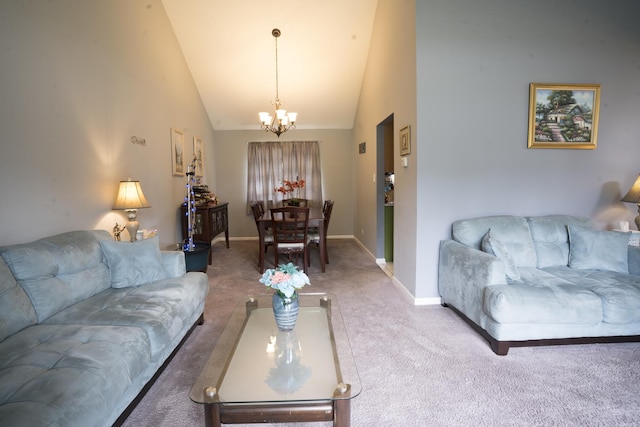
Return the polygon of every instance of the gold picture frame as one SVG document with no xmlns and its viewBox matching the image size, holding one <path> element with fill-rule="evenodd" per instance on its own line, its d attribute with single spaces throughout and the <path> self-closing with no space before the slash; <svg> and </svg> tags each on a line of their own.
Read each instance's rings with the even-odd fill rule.
<svg viewBox="0 0 640 427">
<path fill-rule="evenodd" d="M 202 138 L 194 136 L 193 139 L 193 153 L 195 165 L 195 177 L 204 177 L 204 144 Z"/>
<path fill-rule="evenodd" d="M 410 127 L 411 126 L 407 125 L 399 131 L 400 143 L 400 156 L 406 156 L 411 154 L 411 136 Z"/>
<path fill-rule="evenodd" d="M 554 84 L 530 83 L 530 93 L 528 133 L 528 148 L 577 149 L 595 149 L 597 145 L 597 137 L 599 114 L 600 84 Z"/>
<path fill-rule="evenodd" d="M 171 148 L 172 168 L 172 172 L 173 176 L 183 176 L 186 170 L 185 168 L 184 155 L 185 157 L 184 146 L 184 133 L 176 128 L 171 128 Z"/>
</svg>

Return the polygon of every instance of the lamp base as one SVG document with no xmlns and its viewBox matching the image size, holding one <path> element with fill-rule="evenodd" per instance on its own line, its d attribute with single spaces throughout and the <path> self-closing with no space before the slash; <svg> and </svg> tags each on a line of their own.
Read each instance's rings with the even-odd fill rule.
<svg viewBox="0 0 640 427">
<path fill-rule="evenodd" d="M 137 231 L 139 227 L 139 222 L 136 220 L 137 216 L 137 209 L 127 209 L 125 211 L 128 217 L 128 221 L 126 225 L 126 229 L 128 232 L 130 237 L 130 241 L 132 242 L 137 240 Z"/>
<path fill-rule="evenodd" d="M 137 240 L 137 231 L 139 227 L 139 223 L 136 219 L 136 221 L 128 221 L 126 225 L 126 229 L 128 232 L 130 237 L 130 241 L 132 242 Z"/>
</svg>

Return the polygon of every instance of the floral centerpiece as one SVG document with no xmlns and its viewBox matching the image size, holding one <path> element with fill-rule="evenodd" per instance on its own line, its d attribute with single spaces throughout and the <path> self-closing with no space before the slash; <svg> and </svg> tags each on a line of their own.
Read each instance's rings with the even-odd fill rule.
<svg viewBox="0 0 640 427">
<path fill-rule="evenodd" d="M 299 204 L 299 190 L 305 187 L 305 180 L 300 179 L 299 180 L 297 176 L 295 181 L 283 180 L 283 184 L 280 186 L 275 188 L 274 191 L 281 193 L 285 198 L 289 194 L 295 192 L 295 197 L 291 197 L 291 202 L 295 203 L 298 202 Z"/>
<path fill-rule="evenodd" d="M 284 331 L 291 331 L 295 326 L 299 310 L 299 301 L 297 291 L 310 283 L 308 276 L 297 268 L 293 263 L 279 265 L 277 269 L 267 269 L 259 281 L 266 286 L 276 290 L 272 298 L 272 302 L 275 319 L 279 330 Z"/>
</svg>

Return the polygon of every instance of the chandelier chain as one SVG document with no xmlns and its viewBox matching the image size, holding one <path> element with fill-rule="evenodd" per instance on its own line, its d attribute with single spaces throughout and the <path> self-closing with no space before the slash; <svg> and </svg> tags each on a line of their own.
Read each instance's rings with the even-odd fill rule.
<svg viewBox="0 0 640 427">
<path fill-rule="evenodd" d="M 279 91 L 278 60 L 278 36 L 274 37 L 275 41 L 275 68 L 276 88 L 276 102 L 279 103 Z M 279 108 L 278 106 L 275 108 Z"/>
</svg>

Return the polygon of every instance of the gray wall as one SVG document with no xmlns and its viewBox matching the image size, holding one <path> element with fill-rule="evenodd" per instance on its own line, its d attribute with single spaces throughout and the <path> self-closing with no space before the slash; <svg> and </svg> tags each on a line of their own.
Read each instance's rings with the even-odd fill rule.
<svg viewBox="0 0 640 427">
<path fill-rule="evenodd" d="M 640 3 L 631 1 L 430 0 L 417 2 L 417 108 L 419 136 L 417 191 L 419 225 L 416 252 L 416 297 L 437 296 L 438 241 L 449 236 L 451 222 L 461 218 L 498 214 L 533 215 L 561 213 L 592 217 L 604 229 L 623 219 L 631 220 L 635 215 L 635 207 L 620 203 L 619 199 L 630 187 L 640 171 L 640 30 L 637 24 Z M 530 82 L 563 83 L 598 83 L 602 85 L 598 148 L 592 151 L 527 149 L 528 86 Z"/>
<path fill-rule="evenodd" d="M 191 156 L 193 135 L 203 138 L 206 154 L 213 155 L 213 132 L 160 0 L 138 1 L 120 0 L 98 1 L 56 0 L 51 1 L 4 1 L 0 3 L 0 50 L 3 56 L 0 68 L 0 197 L 0 244 L 20 243 L 68 230 L 99 228 L 111 230 L 115 222 L 126 223 L 124 212 L 111 210 L 119 180 L 139 179 L 152 208 L 139 211 L 140 228 L 159 229 L 161 244 L 179 241 L 177 208 L 185 196 L 184 178 L 171 175 L 170 127 L 184 130 L 187 159 Z M 207 167 L 205 181 L 215 186 L 210 161 Z M 133 135 L 146 140 L 146 146 L 132 144 L 128 141 Z"/>
</svg>

